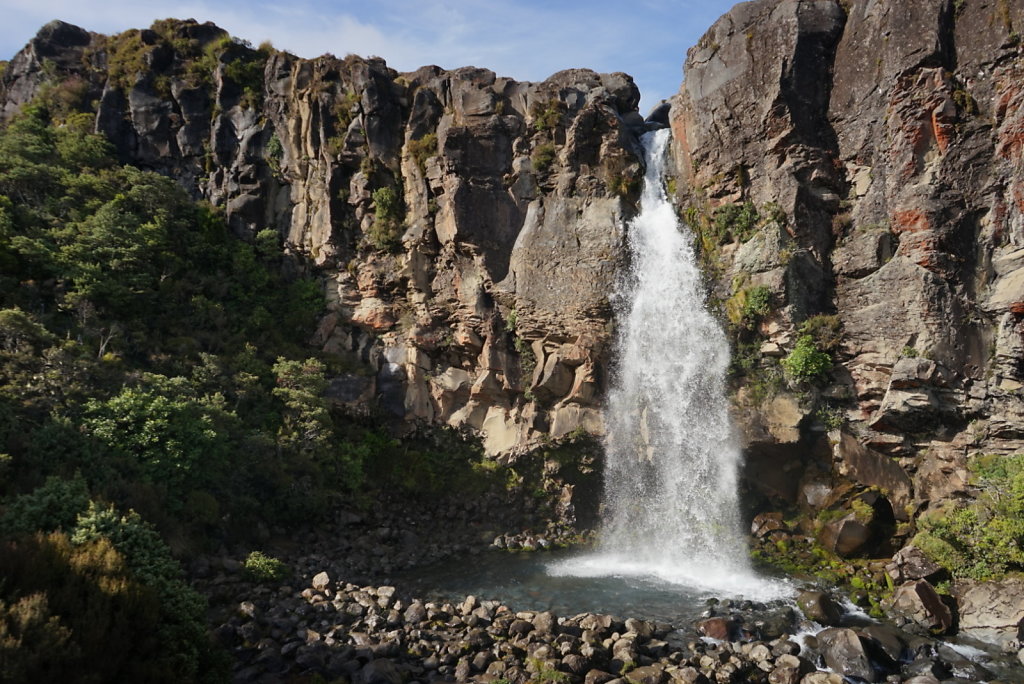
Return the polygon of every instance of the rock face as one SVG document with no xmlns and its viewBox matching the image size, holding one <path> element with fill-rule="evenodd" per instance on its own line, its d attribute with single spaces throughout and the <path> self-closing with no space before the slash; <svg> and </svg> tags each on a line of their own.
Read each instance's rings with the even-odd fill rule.
<svg viewBox="0 0 1024 684">
<path fill-rule="evenodd" d="M 995 583 L 985 583 L 970 581 L 961 582 L 956 586 L 955 593 L 958 600 L 960 628 L 963 633 L 988 641 L 994 641 L 1009 649 L 1019 649 L 1024 645 L 1024 581 L 1018 578 L 1013 578 Z"/>
<path fill-rule="evenodd" d="M 313 342 L 324 350 L 369 368 L 333 381 L 335 400 L 363 405 L 372 398 L 397 418 L 466 427 L 481 432 L 491 454 L 520 451 L 544 435 L 603 431 L 599 403 L 605 381 L 610 297 L 623 255 L 624 220 L 632 216 L 642 161 L 636 135 L 645 129 L 636 110 L 640 94 L 629 76 L 580 70 L 559 72 L 543 83 L 518 83 L 477 67 L 446 71 L 433 66 L 400 75 L 378 59 L 320 57 L 309 61 L 267 48 L 254 51 L 211 24 L 166 19 L 147 29 L 105 38 L 57 21 L 48 25 L 11 62 L 0 79 L 1 116 L 9 118 L 34 97 L 57 91 L 76 108 L 95 114 L 95 129 L 106 134 L 126 161 L 175 177 L 195 195 L 223 208 L 232 228 L 244 238 L 266 231 L 322 277 L 329 305 Z"/>
<path fill-rule="evenodd" d="M 966 460 L 975 453 L 1010 454 L 1024 449 L 1021 392 L 1024 377 L 1024 195 L 1020 178 L 1024 164 L 1021 47 L 1015 31 L 1024 26 L 1024 6 L 1021 2 L 924 0 L 895 3 L 786 0 L 742 3 L 723 16 L 688 53 L 685 82 L 672 104 L 670 116 L 679 173 L 678 199 L 698 236 L 714 293 L 737 328 L 742 367 L 736 379 L 736 406 L 748 452 L 749 488 L 766 499 L 817 510 L 833 505 L 845 486 L 882 491 L 894 520 L 909 521 L 928 503 L 969 494 Z M 777 360 L 793 351 L 807 324 L 835 326 L 826 346 L 833 360 L 826 380 L 780 383 Z M 770 305 L 755 319 L 744 319 L 743 306 L 755 288 L 765 288 Z M 746 205 L 760 217 L 743 228 L 728 218 Z"/>
</svg>

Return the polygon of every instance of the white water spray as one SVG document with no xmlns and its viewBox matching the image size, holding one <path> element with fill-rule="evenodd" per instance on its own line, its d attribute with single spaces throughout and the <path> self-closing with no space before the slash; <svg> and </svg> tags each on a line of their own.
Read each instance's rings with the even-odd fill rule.
<svg viewBox="0 0 1024 684">
<path fill-rule="evenodd" d="M 721 327 L 705 307 L 705 298 L 690 231 L 681 226 L 663 188 L 668 129 L 644 135 L 647 168 L 639 213 L 628 229 L 631 267 L 621 287 L 617 368 L 608 397 L 603 526 L 598 553 L 556 565 L 552 573 L 580 575 L 646 575 L 704 590 L 765 598 L 778 593 L 779 587 L 756 577 L 750 567 L 739 523 L 737 484 L 740 454 L 732 435 L 724 384 L 730 349 Z"/>
</svg>

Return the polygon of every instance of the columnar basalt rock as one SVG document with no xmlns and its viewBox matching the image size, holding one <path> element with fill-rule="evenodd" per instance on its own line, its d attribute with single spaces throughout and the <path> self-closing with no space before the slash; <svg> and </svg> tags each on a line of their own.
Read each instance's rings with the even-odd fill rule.
<svg viewBox="0 0 1024 684">
<path fill-rule="evenodd" d="M 94 92 L 96 128 L 111 139 L 126 161 L 173 176 L 193 193 L 223 209 L 233 230 L 249 239 L 268 229 L 322 278 L 330 305 L 313 341 L 326 351 L 369 365 L 370 387 L 356 381 L 367 374 L 335 378 L 332 386 L 362 387 L 348 401 L 374 397 L 397 418 L 467 427 L 481 432 L 494 455 L 523 451 L 548 433 L 601 432 L 603 422 L 597 406 L 605 382 L 610 297 L 623 256 L 623 225 L 632 212 L 642 163 L 636 135 L 645 127 L 636 111 L 640 94 L 629 76 L 580 69 L 561 72 L 542 83 L 519 83 L 477 67 L 447 71 L 432 66 L 401 75 L 378 59 L 320 57 L 309 61 L 267 48 L 253 50 L 210 24 L 169 20 L 145 29 L 106 38 L 60 22 L 50 24 L 14 59 L 2 78 L 3 117 L 9 118 L 33 98 L 80 81 Z"/>
<path fill-rule="evenodd" d="M 1021 47 L 1016 33 L 1024 24 L 1024 6 L 1020 2 L 924 0 L 894 3 L 785 1 L 741 3 L 720 19 L 688 54 L 685 81 L 670 110 L 681 180 L 677 194 L 701 239 L 714 293 L 729 306 L 756 285 L 770 288 L 772 310 L 738 337 L 756 352 L 736 377 L 736 413 L 748 450 L 752 487 L 766 498 L 816 508 L 798 494 L 811 485 L 836 493 L 842 482 L 877 488 L 885 494 L 897 519 L 905 522 L 930 502 L 967 495 L 967 462 L 973 453 L 1009 454 L 1021 451 L 1021 332 L 1024 291 L 1021 173 Z M 794 350 L 803 321 L 816 315 L 835 315 L 842 327 L 827 382 L 805 383 L 793 397 L 785 382 L 770 383 L 777 358 Z M 746 234 L 708 235 L 720 208 L 748 202 L 764 215 L 776 207 L 786 215 L 782 221 L 762 221 Z M 761 474 L 780 471 L 804 474 L 804 480 L 788 488 Z M 779 430 L 779 406 L 791 407 L 787 430 Z M 820 437 L 839 423 L 843 432 L 830 434 L 831 458 Z M 834 505 L 833 497 L 821 496 L 818 505 Z"/>
</svg>

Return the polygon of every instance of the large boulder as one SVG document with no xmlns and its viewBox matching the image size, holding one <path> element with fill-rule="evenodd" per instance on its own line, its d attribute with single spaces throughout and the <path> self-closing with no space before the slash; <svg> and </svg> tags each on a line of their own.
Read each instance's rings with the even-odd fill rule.
<svg viewBox="0 0 1024 684">
<path fill-rule="evenodd" d="M 1004 650 L 1013 651 L 1021 648 L 1021 641 L 1024 636 L 1024 579 L 1010 578 L 996 582 L 983 582 L 964 580 L 957 583 L 954 588 L 954 595 L 957 600 L 960 630 L 963 634 L 999 645 Z"/>
<path fill-rule="evenodd" d="M 817 638 L 821 649 L 821 653 L 827 666 L 835 672 L 847 677 L 855 678 L 867 682 L 877 682 L 881 680 L 871 663 L 870 658 L 864 644 L 854 630 L 842 628 L 830 628 L 818 633 Z"/>
<path fill-rule="evenodd" d="M 954 623 L 950 608 L 944 603 L 931 584 L 920 579 L 907 582 L 897 587 L 887 606 L 890 613 L 904 618 L 921 628 L 936 635 L 949 632 Z"/>
</svg>

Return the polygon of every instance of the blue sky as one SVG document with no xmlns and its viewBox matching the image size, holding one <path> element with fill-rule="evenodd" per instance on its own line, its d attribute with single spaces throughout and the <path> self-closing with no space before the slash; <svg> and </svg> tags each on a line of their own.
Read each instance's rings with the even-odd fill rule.
<svg viewBox="0 0 1024 684">
<path fill-rule="evenodd" d="M 234 35 L 257 44 L 268 38 L 277 47 L 307 58 L 326 53 L 382 56 L 397 71 L 410 71 L 429 63 L 448 68 L 471 65 L 492 69 L 500 75 L 523 80 L 541 80 L 561 69 L 584 66 L 599 71 L 624 71 L 632 75 L 643 92 L 642 113 L 679 89 L 685 53 L 711 24 L 734 4 L 732 0 L 638 0 L 613 2 L 569 0 L 486 2 L 479 0 L 382 0 L 358 2 L 345 0 L 184 0 L 177 2 L 138 0 L 0 0 L 0 59 L 10 59 L 47 21 L 58 18 L 104 34 L 149 25 L 156 19 L 170 16 L 214 22 Z"/>
</svg>

